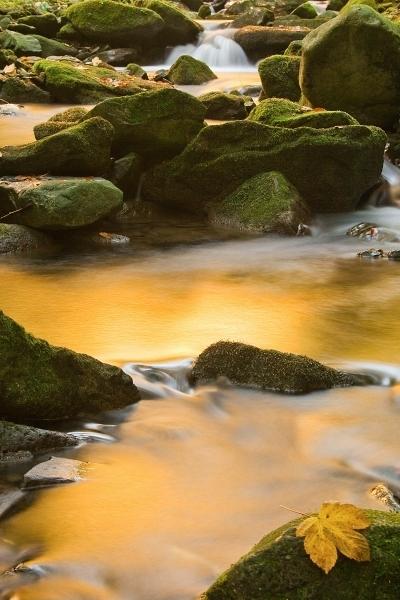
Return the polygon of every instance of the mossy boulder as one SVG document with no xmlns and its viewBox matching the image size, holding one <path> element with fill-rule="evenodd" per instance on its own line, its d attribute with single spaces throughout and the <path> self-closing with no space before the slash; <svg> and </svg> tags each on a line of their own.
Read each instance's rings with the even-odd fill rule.
<svg viewBox="0 0 400 600">
<path fill-rule="evenodd" d="M 304 39 L 300 75 L 300 85 L 304 99 L 310 106 L 321 107 L 332 110 L 342 110 L 351 114 L 361 123 L 377 125 L 389 129 L 393 127 L 400 115 L 400 28 L 368 6 L 360 5 L 352 8 L 312 32 Z"/>
<path fill-rule="evenodd" d="M 114 131 L 112 125 L 107 121 L 98 117 L 95 117 L 70 128 L 35 142 L 20 146 L 9 146 L 1 148 L 0 165 L 0 175 L 37 175 L 41 174 L 86 176 L 103 174 L 108 170 L 110 163 L 110 152 Z"/>
<path fill-rule="evenodd" d="M 55 14 L 48 12 L 43 14 L 34 14 L 25 16 L 18 19 L 18 23 L 24 24 L 35 28 L 37 34 L 47 37 L 51 38 L 56 36 L 60 28 L 60 25 L 57 18 Z"/>
<path fill-rule="evenodd" d="M 274 24 L 271 26 L 247 26 L 237 30 L 234 36 L 234 40 L 239 44 L 249 57 L 255 60 L 263 59 L 268 56 L 283 53 L 292 41 L 300 40 L 304 38 L 310 31 L 309 27 L 299 26 L 276 26 Z"/>
<path fill-rule="evenodd" d="M 77 33 L 86 40 L 98 43 L 105 43 L 116 46 L 133 46 L 144 43 L 150 45 L 165 26 L 164 20 L 155 12 L 146 8 L 139 8 L 130 4 L 126 4 L 112 0 L 86 0 L 76 3 L 66 10 L 65 15 Z"/>
<path fill-rule="evenodd" d="M 348 0 L 344 6 L 340 9 L 340 12 L 343 13 L 351 9 L 352 7 L 360 5 L 366 5 L 377 11 L 378 10 L 378 6 L 375 0 Z"/>
<path fill-rule="evenodd" d="M 0 420 L 0 462 L 5 459 L 9 460 L 14 455 L 21 456 L 21 453 L 32 455 L 37 455 L 52 450 L 74 446 L 79 443 L 78 438 L 72 435 L 60 432 L 46 430 L 24 425 L 17 424 L 2 420 Z"/>
<path fill-rule="evenodd" d="M 280 171 L 287 177 L 313 212 L 336 212 L 353 210 L 358 204 L 362 195 L 377 182 L 381 174 L 386 137 L 383 131 L 375 127 L 355 126 L 335 127 L 327 129 L 318 129 L 302 127 L 293 129 L 269 126 L 245 120 L 205 127 L 179 156 L 147 172 L 144 177 L 142 192 L 145 199 L 191 212 L 203 213 L 207 204 L 218 202 L 250 177 L 266 171 Z"/>
<path fill-rule="evenodd" d="M 6 254 L 29 253 L 49 249 L 52 245 L 52 241 L 44 234 L 40 232 L 21 225 L 4 223 L 0 223 L 0 254 Z M 0 213 L 2 212 L 0 208 Z"/>
<path fill-rule="evenodd" d="M 33 34 L 32 36 L 40 43 L 41 50 L 39 55 L 44 58 L 52 56 L 76 56 L 77 50 L 72 46 L 64 43 L 60 41 L 51 39 L 41 35 Z"/>
<path fill-rule="evenodd" d="M 122 407 L 139 401 L 139 394 L 130 377 L 117 367 L 103 363 L 87 355 L 76 353 L 68 349 L 54 346 L 28 333 L 18 324 L 0 311 L 0 394 L 1 402 L 0 413 L 1 417 L 8 420 L 23 421 L 29 419 L 41 420 L 69 418 Z"/>
<path fill-rule="evenodd" d="M 247 117 L 248 113 L 248 109 L 247 109 L 249 98 L 244 96 L 220 92 L 209 92 L 198 97 L 198 100 L 204 104 L 206 108 L 206 118 L 220 120 L 228 120 L 243 119 Z"/>
<path fill-rule="evenodd" d="M 196 385 L 204 385 L 217 382 L 221 378 L 228 380 L 231 384 L 255 389 L 294 394 L 302 394 L 337 387 L 346 387 L 364 383 L 360 377 L 328 367 L 308 357 L 271 350 L 265 350 L 249 345 L 237 342 L 220 341 L 206 348 L 199 356 L 195 362 L 190 377 L 191 381 Z"/>
<path fill-rule="evenodd" d="M 9 76 L 0 83 L 0 97 L 1 99 L 11 103 L 48 103 L 51 101 L 51 97 L 49 93 L 42 89 L 32 81 L 18 76 Z"/>
<path fill-rule="evenodd" d="M 44 59 L 35 63 L 34 72 L 42 77 L 44 87 L 56 102 L 80 104 L 92 104 L 108 98 L 139 93 L 147 89 L 161 89 L 161 84 L 143 80 L 108 68 L 98 67 L 65 61 L 49 60 Z"/>
<path fill-rule="evenodd" d="M 169 69 L 166 77 L 171 82 L 178 85 L 200 85 L 217 78 L 215 74 L 206 64 L 188 55 L 181 55 Z"/>
<path fill-rule="evenodd" d="M 195 41 L 202 28 L 197 22 L 192 19 L 184 12 L 171 3 L 160 0 L 136 0 L 134 5 L 151 10 L 158 14 L 162 19 L 164 23 L 164 27 L 159 33 L 157 37 L 162 46 L 172 45 L 187 44 Z"/>
<path fill-rule="evenodd" d="M 56 230 L 74 229 L 91 225 L 122 207 L 123 193 L 109 181 L 99 178 L 73 178 L 61 179 L 28 180 L 26 184 L 16 181 L 14 187 L 16 193 L 15 206 L 26 209 L 13 216 L 14 222 L 41 230 Z M 13 189 L 13 181 L 5 181 L 8 189 Z M 0 186 L 5 184 L 0 181 Z"/>
<path fill-rule="evenodd" d="M 59 132 L 72 126 L 78 123 L 79 120 L 86 116 L 88 110 L 82 107 L 73 107 L 52 116 L 48 121 L 39 124 L 34 127 L 34 133 L 36 140 L 39 140 Z"/>
<path fill-rule="evenodd" d="M 301 18 L 312 19 L 318 16 L 318 13 L 314 5 L 310 2 L 305 2 L 299 6 L 295 9 L 293 10 L 291 14 L 301 17 Z"/>
<path fill-rule="evenodd" d="M 302 52 L 302 40 L 296 40 L 292 42 L 291 42 L 284 52 L 285 57 L 286 56 L 301 56 Z"/>
<path fill-rule="evenodd" d="M 17 56 L 40 56 L 42 49 L 39 41 L 32 35 L 25 35 L 18 32 L 7 30 L 0 32 L 0 48 L 12 50 Z"/>
<path fill-rule="evenodd" d="M 253 233 L 274 233 L 286 235 L 296 235 L 298 228 L 310 218 L 309 211 L 307 207 L 292 184 L 280 172 L 266 172 L 254 176 L 243 183 L 210 211 L 210 219 L 213 224 L 234 230 L 245 231 Z"/>
<path fill-rule="evenodd" d="M 204 105 L 191 95 L 171 88 L 165 88 L 160 90 L 146 92 L 133 96 L 128 96 L 107 100 L 99 104 L 89 111 L 85 118 L 100 117 L 109 121 L 115 129 L 114 150 L 120 156 L 130 151 L 134 151 L 153 160 L 157 160 L 177 154 L 192 140 L 204 125 L 204 119 L 206 111 Z"/>
<path fill-rule="evenodd" d="M 206 3 L 201 5 L 198 11 L 197 16 L 200 19 L 207 19 L 207 17 L 211 16 L 212 13 L 211 8 L 209 3 Z"/>
<path fill-rule="evenodd" d="M 128 73 L 133 76 L 138 77 L 141 79 L 148 79 L 148 76 L 145 70 L 139 65 L 135 63 L 129 63 L 126 67 Z"/>
<path fill-rule="evenodd" d="M 244 27 L 249 25 L 260 26 L 264 26 L 274 21 L 274 14 L 272 10 L 266 7 L 261 7 L 253 6 L 250 10 L 243 14 L 236 17 L 232 24 L 232 28 L 239 28 Z"/>
<path fill-rule="evenodd" d="M 301 93 L 299 83 L 300 57 L 289 55 L 277 55 L 268 57 L 260 62 L 258 66 L 258 70 L 262 84 L 264 97 L 276 97 L 285 98 L 295 101 L 299 100 Z"/>
<path fill-rule="evenodd" d="M 347 113 L 340 111 L 311 110 L 296 103 L 289 100 L 278 98 L 269 98 L 260 102 L 250 113 L 248 120 L 254 121 L 273 126 L 294 128 L 299 127 L 310 127 L 319 129 L 339 126 L 354 125 L 358 124 L 357 120 Z"/>
<path fill-rule="evenodd" d="M 296 528 L 302 519 L 289 522 L 266 536 L 248 553 L 222 575 L 201 598 L 201 600 L 311 600 L 397 600 L 399 596 L 400 582 L 400 572 L 398 565 L 400 550 L 400 514 L 371 510 L 365 510 L 372 525 L 362 533 L 367 537 L 371 550 L 371 561 L 361 563 L 339 556 L 338 562 L 328 575 L 311 562 L 304 549 L 304 539 L 296 537 Z"/>
<path fill-rule="evenodd" d="M 347 1 L 348 0 L 329 0 L 327 7 L 327 10 L 330 11 L 340 11 L 345 5 Z"/>
</svg>

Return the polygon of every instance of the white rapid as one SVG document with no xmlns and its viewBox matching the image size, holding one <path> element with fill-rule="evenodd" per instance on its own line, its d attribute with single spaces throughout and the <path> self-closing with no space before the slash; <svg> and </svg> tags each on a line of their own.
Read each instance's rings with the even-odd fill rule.
<svg viewBox="0 0 400 600">
<path fill-rule="evenodd" d="M 168 66 L 172 65 L 179 56 L 184 55 L 189 55 L 204 62 L 212 68 L 219 68 L 235 70 L 241 70 L 252 67 L 243 49 L 234 41 L 233 37 L 236 30 L 225 26 L 227 22 L 214 21 L 210 22 L 205 21 L 201 23 L 204 28 L 203 33 L 199 36 L 198 43 L 178 46 L 171 50 L 166 60 Z"/>
</svg>

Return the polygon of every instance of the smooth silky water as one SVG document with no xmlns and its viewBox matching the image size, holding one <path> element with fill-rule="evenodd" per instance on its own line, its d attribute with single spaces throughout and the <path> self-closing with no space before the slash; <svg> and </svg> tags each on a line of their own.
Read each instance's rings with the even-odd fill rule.
<svg viewBox="0 0 400 600">
<path fill-rule="evenodd" d="M 26 568 L 1 580 L 0 598 L 10 600 L 194 600 L 220 573 L 270 530 L 293 516 L 281 504 L 302 512 L 314 510 L 322 501 L 333 500 L 377 507 L 367 492 L 373 482 L 382 480 L 399 486 L 398 436 L 400 403 L 400 357 L 400 264 L 391 260 L 363 261 L 355 254 L 374 244 L 345 236 L 348 227 L 366 220 L 400 231 L 400 211 L 395 208 L 374 208 L 357 213 L 317 218 L 312 237 L 290 239 L 271 237 L 233 239 L 193 221 L 155 218 L 125 224 L 132 244 L 119 248 L 70 247 L 45 257 L 2 257 L 0 264 L 0 308 L 37 336 L 123 366 L 132 376 L 146 398 L 135 406 L 94 419 L 56 424 L 60 428 L 94 440 L 64 454 L 90 463 L 86 481 L 36 492 L 30 505 L 4 523 L 2 536 L 21 550 L 30 549 Z M 220 387 L 190 390 L 185 377 L 193 358 L 211 343 L 221 339 L 238 340 L 264 347 L 306 354 L 333 365 L 375 374 L 376 385 L 364 388 L 341 389 L 293 397 Z M 60 106 L 25 108 L 25 115 L 0 119 L 0 145 L 32 140 L 31 125 L 60 110 Z M 2 474 L 10 480 L 19 480 L 21 469 Z M 396 249 L 400 244 L 378 243 L 380 247 Z"/>
</svg>

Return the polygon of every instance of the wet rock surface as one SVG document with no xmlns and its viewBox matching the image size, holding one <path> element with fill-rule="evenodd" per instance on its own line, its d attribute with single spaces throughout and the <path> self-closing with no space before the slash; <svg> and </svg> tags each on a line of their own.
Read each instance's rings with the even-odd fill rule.
<svg viewBox="0 0 400 600">
<path fill-rule="evenodd" d="M 74 483 L 84 478 L 84 475 L 88 464 L 78 460 L 56 457 L 52 457 L 48 461 L 40 463 L 28 471 L 24 476 L 23 484 L 25 489 L 32 488 L 43 487 L 60 484 Z"/>
</svg>

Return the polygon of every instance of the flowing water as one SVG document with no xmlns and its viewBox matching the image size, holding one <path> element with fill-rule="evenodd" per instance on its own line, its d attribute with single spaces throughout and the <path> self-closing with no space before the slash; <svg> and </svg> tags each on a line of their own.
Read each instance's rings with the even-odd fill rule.
<svg viewBox="0 0 400 600">
<path fill-rule="evenodd" d="M 31 504 L 4 523 L 2 536 L 29 555 L 24 568 L 0 579 L 0 598 L 10 600 L 192 600 L 266 532 L 292 517 L 282 504 L 305 513 L 329 499 L 376 507 L 366 491 L 378 479 L 399 486 L 398 430 L 400 411 L 400 360 L 398 350 L 400 331 L 400 264 L 394 260 L 360 260 L 355 254 L 374 243 L 346 236 L 346 229 L 361 221 L 374 222 L 400 234 L 400 211 L 393 206 L 319 218 L 314 223 L 312 237 L 296 238 L 263 237 L 234 239 L 192 220 L 153 215 L 123 225 L 131 238 L 130 246 L 101 249 L 71 244 L 48 257 L 2 257 L 0 264 L 0 308 L 35 334 L 53 342 L 124 366 L 146 398 L 137 405 L 90 421 L 57 424 L 64 430 L 79 432 L 82 440 L 95 440 L 63 454 L 89 462 L 87 478 L 79 483 L 42 490 L 34 493 Z M 373 373 L 377 384 L 366 388 L 342 389 L 296 397 L 211 386 L 193 391 L 185 378 L 193 356 L 218 339 L 231 339 L 308 355 L 333 365 Z M 61 107 L 26 107 L 20 115 L 0 120 L 0 145 L 32 140 L 31 126 Z M 398 185 L 398 170 L 386 164 L 385 178 Z M 26 466 L 2 475 L 17 482 Z M 400 242 L 378 242 L 384 249 L 400 249 Z M 230 75 L 240 81 L 240 72 Z"/>
</svg>

